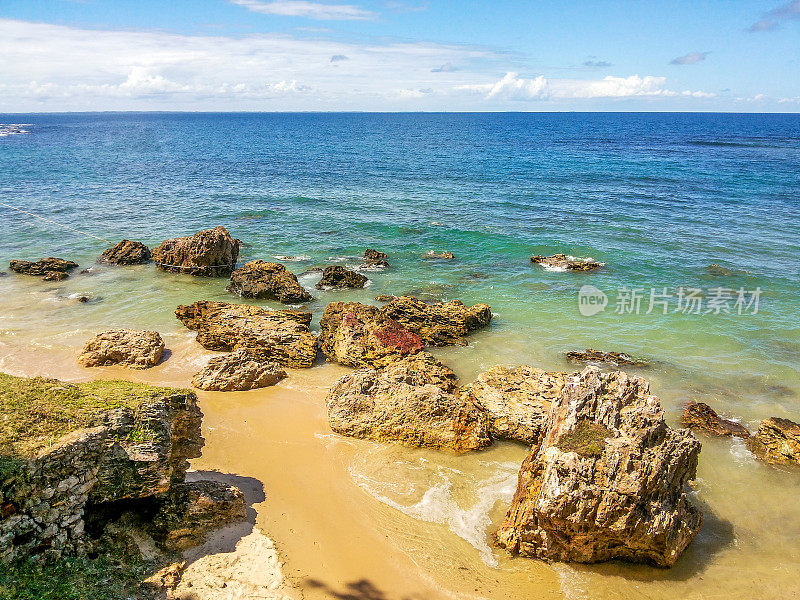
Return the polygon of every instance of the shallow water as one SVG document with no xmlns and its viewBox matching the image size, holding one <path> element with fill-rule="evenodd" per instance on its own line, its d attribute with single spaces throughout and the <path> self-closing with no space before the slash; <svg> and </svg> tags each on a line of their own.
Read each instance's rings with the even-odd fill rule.
<svg viewBox="0 0 800 600">
<path fill-rule="evenodd" d="M 586 347 L 622 351 L 649 359 L 652 367 L 632 370 L 647 377 L 675 426 L 685 401 L 700 399 L 753 429 L 768 415 L 800 420 L 800 299 L 800 116 L 784 115 L 0 115 L 0 123 L 26 123 L 27 133 L 0 139 L 0 201 L 107 240 L 138 239 L 154 246 L 162 239 L 221 224 L 245 242 L 241 259 L 280 257 L 296 273 L 335 262 L 356 267 L 366 246 L 388 251 L 392 268 L 368 274 L 372 285 L 364 291 L 314 291 L 317 273 L 300 276 L 314 295 L 315 328 L 324 305 L 335 298 L 369 302 L 378 293 L 413 293 L 430 300 L 459 298 L 490 303 L 496 316 L 490 329 L 473 336 L 470 346 L 436 351 L 466 381 L 493 364 L 531 364 L 549 369 L 574 369 L 562 352 Z M 511 443 L 462 457 L 341 439 L 329 433 L 324 416 L 324 390 L 345 369 L 322 363 L 310 371 L 295 372 L 275 389 L 241 394 L 201 394 L 208 445 L 199 465 L 261 478 L 268 493 L 258 517 L 287 560 L 287 574 L 300 584 L 316 578 L 337 590 L 360 577 L 372 578 L 390 597 L 441 591 L 492 597 L 511 594 L 579 598 L 787 597 L 800 592 L 795 570 L 800 561 L 800 471 L 762 465 L 738 442 L 705 438 L 694 494 L 706 513 L 703 531 L 671 571 L 625 565 L 563 566 L 510 558 L 489 548 L 488 536 L 502 517 L 524 449 Z M 111 326 L 160 330 L 173 356 L 148 372 L 103 369 L 101 374 L 185 385 L 209 356 L 173 318 L 174 306 L 200 299 L 239 301 L 224 291 L 225 282 L 156 272 L 152 266 L 117 268 L 93 265 L 106 243 L 0 206 L 0 259 L 65 256 L 92 270 L 55 284 L 12 274 L 0 278 L 0 370 L 78 379 L 96 375 L 75 366 L 74 357 L 86 337 Z M 693 314 L 655 310 L 646 315 L 651 288 L 702 287 L 707 303 L 713 287 L 761 291 L 758 312 Z M 559 252 L 601 260 L 606 268 L 593 275 L 551 272 L 529 264 L 530 256 Z M 609 294 L 610 306 L 592 317 L 579 313 L 578 290 L 587 283 Z M 612 305 L 622 287 L 643 289 L 642 314 L 615 314 Z M 454 261 L 422 260 L 430 249 L 454 251 Z M 711 276 L 705 268 L 714 262 L 736 272 Z M 326 516 L 327 489 L 339 515 Z M 314 494 L 302 491 L 310 478 Z"/>
</svg>

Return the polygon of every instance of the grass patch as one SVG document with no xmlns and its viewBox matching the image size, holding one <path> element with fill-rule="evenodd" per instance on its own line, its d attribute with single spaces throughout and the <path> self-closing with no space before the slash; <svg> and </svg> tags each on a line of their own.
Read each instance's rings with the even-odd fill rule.
<svg viewBox="0 0 800 600">
<path fill-rule="evenodd" d="M 71 384 L 52 379 L 16 377 L 0 373 L 0 471 L 13 467 L 15 457 L 29 456 L 50 445 L 63 435 L 79 429 L 91 426 L 97 413 L 105 410 L 126 407 L 135 408 L 145 401 L 157 396 L 186 391 L 172 388 L 164 388 L 123 381 L 97 381 L 75 384 Z"/>
<path fill-rule="evenodd" d="M 558 448 L 566 452 L 572 451 L 577 453 L 582 456 L 597 456 L 601 455 L 605 444 L 605 439 L 613 435 L 605 426 L 589 421 L 580 421 L 575 429 L 559 438 L 556 444 Z"/>
</svg>

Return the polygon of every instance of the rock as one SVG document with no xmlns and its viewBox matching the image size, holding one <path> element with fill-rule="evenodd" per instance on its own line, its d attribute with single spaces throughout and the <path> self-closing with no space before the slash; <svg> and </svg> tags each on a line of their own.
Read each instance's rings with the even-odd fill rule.
<svg viewBox="0 0 800 600">
<path fill-rule="evenodd" d="M 97 335 L 86 342 L 77 360 L 83 367 L 93 367 L 113 365 L 120 365 L 138 369 L 149 368 L 159 363 L 165 346 L 160 335 L 154 331 L 141 331 L 120 329 L 106 331 Z"/>
<path fill-rule="evenodd" d="M 151 251 L 152 258 L 158 268 L 170 272 L 177 272 L 200 276 L 214 277 L 230 275 L 235 268 L 239 252 L 239 240 L 233 239 L 224 227 L 219 226 L 212 229 L 202 231 L 190 236 L 162 241 L 161 245 Z"/>
<path fill-rule="evenodd" d="M 396 296 L 388 294 L 380 294 L 375 297 L 376 302 L 377 301 L 382 302 L 388 302 L 392 300 L 396 299 Z"/>
<path fill-rule="evenodd" d="M 383 442 L 391 441 L 414 447 L 425 447 L 462 452 L 491 445 L 485 414 L 474 405 L 455 395 L 456 379 L 452 371 L 427 353 L 422 352 L 395 362 L 382 369 L 360 369 L 341 378 L 330 390 L 327 397 L 328 418 L 331 428 L 339 434 Z"/>
<path fill-rule="evenodd" d="M 436 259 L 451 260 L 455 258 L 454 253 L 447 251 L 439 251 L 439 252 L 431 250 L 424 254 L 422 258 L 431 259 Z"/>
<path fill-rule="evenodd" d="M 193 378 L 192 385 L 197 389 L 220 391 L 241 391 L 265 387 L 274 385 L 287 376 L 286 372 L 281 368 L 279 364 L 270 360 L 259 350 L 240 348 L 232 353 L 224 356 L 215 357 L 210 360 L 204 369 Z"/>
<path fill-rule="evenodd" d="M 673 430 L 666 425 L 658 398 L 650 395 L 647 381 L 619 372 L 601 373 L 597 367 L 588 367 L 580 373 L 568 376 L 563 392 L 553 403 L 542 443 L 531 450 L 521 468 L 518 487 L 510 508 L 496 535 L 496 543 L 513 553 L 555 561 L 588 563 L 616 559 L 665 567 L 673 565 L 701 527 L 702 515 L 689 501 L 685 492 L 686 483 L 695 477 L 700 444 L 687 430 Z"/>
<path fill-rule="evenodd" d="M 545 427 L 551 404 L 560 394 L 564 386 L 567 373 L 559 372 L 552 373 L 527 366 L 512 367 L 496 366 L 488 371 L 480 374 L 474 382 L 464 387 L 462 392 L 467 400 L 476 405 L 487 414 L 490 432 L 493 437 L 500 439 L 511 439 L 530 444 L 537 443 Z"/>
<path fill-rule="evenodd" d="M 466 336 L 476 330 L 489 325 L 492 318 L 491 306 L 481 303 L 469 307 L 457 300 L 443 303 L 427 304 L 413 297 L 403 296 L 392 301 L 381 309 L 388 318 L 398 322 L 420 336 L 425 346 L 467 345 Z"/>
<path fill-rule="evenodd" d="M 580 259 L 562 254 L 555 254 L 549 257 L 538 255 L 531 258 L 531 263 L 539 264 L 549 270 L 560 271 L 583 271 L 585 272 L 597 270 L 605 264 L 590 258 Z"/>
<path fill-rule="evenodd" d="M 758 458 L 766 462 L 776 464 L 800 464 L 800 425 L 790 420 L 776 417 L 771 417 L 762 421 L 756 434 L 748 440 L 748 446 Z"/>
<path fill-rule="evenodd" d="M 374 269 L 378 269 L 387 268 L 389 265 L 387 261 L 387 254 L 373 249 L 367 249 L 364 254 L 364 262 L 361 268 Z"/>
<path fill-rule="evenodd" d="M 632 357 L 626 353 L 598 351 L 593 349 L 587 349 L 583 351 L 571 351 L 566 353 L 566 358 L 573 362 L 608 363 L 617 366 L 623 365 L 638 366 L 647 366 L 647 362 Z"/>
<path fill-rule="evenodd" d="M 227 290 L 242 297 L 269 299 L 288 304 L 297 304 L 312 301 L 312 295 L 302 287 L 294 274 L 288 271 L 284 265 L 257 260 L 246 263 L 243 267 L 236 270 L 231 274 L 231 282 L 228 286 Z"/>
<path fill-rule="evenodd" d="M 326 267 L 323 271 L 322 279 L 314 286 L 318 289 L 338 289 L 353 288 L 358 289 L 363 288 L 366 282 L 369 281 L 367 277 L 354 271 L 348 270 L 339 265 Z"/>
<path fill-rule="evenodd" d="M 141 242 L 124 239 L 121 242 L 105 250 L 100 257 L 101 262 L 118 265 L 135 265 L 149 262 L 151 258 L 151 254 L 149 248 Z"/>
<path fill-rule="evenodd" d="M 17 273 L 35 276 L 43 276 L 47 281 L 65 279 L 69 272 L 78 267 L 77 263 L 60 258 L 50 257 L 45 259 L 41 259 L 35 262 L 20 260 L 11 260 L 8 267 L 13 271 Z"/>
<path fill-rule="evenodd" d="M 260 349 L 269 358 L 284 366 L 296 368 L 312 366 L 317 354 L 317 339 L 309 330 L 312 313 L 289 310 L 271 310 L 256 306 L 207 301 L 200 301 L 190 305 L 179 305 L 175 312 L 177 318 L 190 329 L 198 331 L 196 341 L 209 350 L 230 351 L 240 348 Z"/>
<path fill-rule="evenodd" d="M 721 417 L 708 405 L 704 403 L 691 402 L 686 407 L 682 417 L 682 425 L 687 428 L 698 429 L 710 434 L 722 436 L 733 436 L 743 438 L 750 438 L 749 430 L 741 424 Z"/>
<path fill-rule="evenodd" d="M 717 277 L 725 277 L 734 276 L 749 275 L 748 271 L 728 268 L 715 263 L 713 263 L 704 268 L 707 275 Z"/>
<path fill-rule="evenodd" d="M 221 482 L 206 480 L 200 480 L 173 484 L 167 497 L 162 503 L 152 522 L 154 528 L 159 532 L 156 536 L 166 549 L 173 551 L 181 551 L 200 544 L 204 541 L 208 533 L 225 525 L 245 519 L 247 506 L 242 492 L 237 488 Z"/>
</svg>

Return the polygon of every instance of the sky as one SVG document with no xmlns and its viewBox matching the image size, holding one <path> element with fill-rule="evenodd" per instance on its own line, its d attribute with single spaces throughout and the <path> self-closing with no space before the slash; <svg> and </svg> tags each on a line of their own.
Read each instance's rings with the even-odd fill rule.
<svg viewBox="0 0 800 600">
<path fill-rule="evenodd" d="M 0 112 L 131 110 L 205 111 L 689 111 L 800 112 L 800 0 L 559 0 L 459 0 L 0 0 Z"/>
</svg>

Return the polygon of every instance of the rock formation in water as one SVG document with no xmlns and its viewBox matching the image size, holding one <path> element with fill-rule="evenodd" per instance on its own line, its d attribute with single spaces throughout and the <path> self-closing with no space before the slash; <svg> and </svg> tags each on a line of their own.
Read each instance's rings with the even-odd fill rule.
<svg viewBox="0 0 800 600">
<path fill-rule="evenodd" d="M 425 346 L 467 345 L 467 335 L 490 324 L 492 317 L 491 308 L 488 304 L 481 303 L 468 307 L 458 300 L 453 300 L 448 302 L 428 304 L 413 297 L 404 296 L 391 301 L 381 309 L 385 316 L 403 325 L 418 335 Z"/>
<path fill-rule="evenodd" d="M 658 399 L 650 395 L 647 381 L 619 372 L 601 373 L 597 367 L 588 367 L 580 373 L 568 376 L 562 393 L 553 402 L 542 442 L 533 448 L 522 465 L 517 490 L 505 519 L 496 534 L 496 544 L 516 554 L 556 561 L 588 563 L 616 559 L 665 566 L 672 566 L 701 528 L 702 515 L 687 499 L 686 484 L 695 477 L 700 444 L 687 430 L 673 430 L 666 425 Z"/>
<path fill-rule="evenodd" d="M 580 259 L 568 256 L 564 254 L 555 254 L 549 257 L 538 255 L 531 257 L 531 263 L 538 264 L 551 269 L 587 272 L 597 270 L 605 264 L 590 258 Z"/>
<path fill-rule="evenodd" d="M 456 378 L 452 371 L 429 354 L 422 352 L 395 362 L 381 369 L 360 369 L 342 377 L 330 390 L 327 397 L 328 420 L 334 432 L 344 435 L 384 442 L 391 441 L 414 447 L 425 447 L 462 452 L 491 445 L 485 414 L 474 405 L 456 394 Z"/>
<path fill-rule="evenodd" d="M 355 271 L 348 270 L 341 266 L 336 265 L 327 267 L 323 270 L 322 279 L 314 286 L 318 289 L 344 289 L 349 288 L 358 289 L 363 288 L 365 284 L 369 281 L 367 277 Z"/>
<path fill-rule="evenodd" d="M 704 403 L 690 402 L 686 407 L 682 416 L 682 425 L 693 430 L 700 430 L 710 434 L 722 436 L 733 436 L 743 438 L 750 438 L 750 431 L 740 423 L 720 417 L 710 406 Z"/>
<path fill-rule="evenodd" d="M 139 369 L 149 368 L 157 364 L 161 359 L 165 345 L 159 333 L 152 331 L 143 331 L 121 329 L 105 331 L 95 336 L 86 342 L 78 358 L 78 363 L 85 367 L 93 367 L 119 365 Z"/>
<path fill-rule="evenodd" d="M 271 360 L 263 351 L 256 349 L 241 348 L 229 354 L 212 358 L 203 369 L 193 378 L 192 385 L 197 389 L 220 391 L 241 391 L 271 386 L 288 376 L 278 363 Z"/>
<path fill-rule="evenodd" d="M 380 294 L 375 297 L 376 302 L 377 301 L 382 302 L 388 302 L 393 300 L 396 299 L 396 296 L 389 294 Z"/>
<path fill-rule="evenodd" d="M 312 301 L 312 295 L 300 285 L 295 275 L 286 269 L 285 265 L 257 260 L 246 263 L 243 267 L 233 271 L 227 290 L 242 297 L 276 300 L 286 304 L 298 304 Z"/>
<path fill-rule="evenodd" d="M 256 306 L 208 301 L 198 301 L 191 305 L 179 305 L 175 312 L 177 318 L 188 328 L 197 331 L 197 342 L 209 350 L 230 351 L 240 348 L 260 349 L 264 356 L 284 366 L 296 368 L 312 366 L 317 354 L 317 339 L 309 330 L 312 313 L 290 310 L 271 310 Z"/>
<path fill-rule="evenodd" d="M 13 271 L 17 273 L 35 276 L 41 276 L 46 281 L 55 281 L 65 279 L 68 277 L 69 272 L 78 267 L 77 263 L 63 259 L 54 257 L 50 257 L 33 262 L 21 260 L 11 260 L 8 267 Z"/>
<path fill-rule="evenodd" d="M 756 434 L 748 440 L 748 446 L 758 458 L 766 462 L 776 464 L 800 464 L 800 425 L 790 420 L 776 417 L 771 417 L 762 421 Z"/>
<path fill-rule="evenodd" d="M 367 249 L 364 254 L 364 261 L 361 268 L 372 269 L 381 269 L 386 268 L 390 265 L 387 261 L 387 254 L 374 249 Z"/>
<path fill-rule="evenodd" d="M 239 240 L 233 238 L 224 227 L 219 226 L 212 229 L 202 231 L 191 236 L 165 240 L 156 248 L 152 249 L 151 253 L 152 259 L 158 268 L 165 271 L 176 272 L 198 276 L 215 277 L 230 275 L 235 268 L 239 253 Z"/>
<path fill-rule="evenodd" d="M 454 254 L 449 251 L 437 251 L 431 250 L 424 254 L 422 258 L 428 259 L 432 259 L 451 260 L 455 258 Z"/>
<path fill-rule="evenodd" d="M 608 363 L 617 366 L 623 365 L 636 366 L 647 366 L 646 362 L 642 360 L 634 358 L 625 353 L 600 351 L 589 348 L 583 351 L 570 351 L 566 353 L 566 358 L 573 362 L 583 362 Z"/>
<path fill-rule="evenodd" d="M 151 258 L 151 254 L 149 248 L 141 242 L 124 239 L 121 242 L 105 250 L 100 257 L 101 262 L 118 265 L 134 265 L 143 264 L 149 262 Z"/>
<path fill-rule="evenodd" d="M 479 375 L 474 382 L 464 387 L 462 391 L 464 398 L 484 411 L 487 415 L 491 435 L 498 439 L 510 439 L 520 441 L 530 445 L 537 443 L 546 425 L 551 403 L 560 395 L 568 373 L 557 372 L 553 373 L 527 366 L 512 367 L 496 366 Z"/>
</svg>

